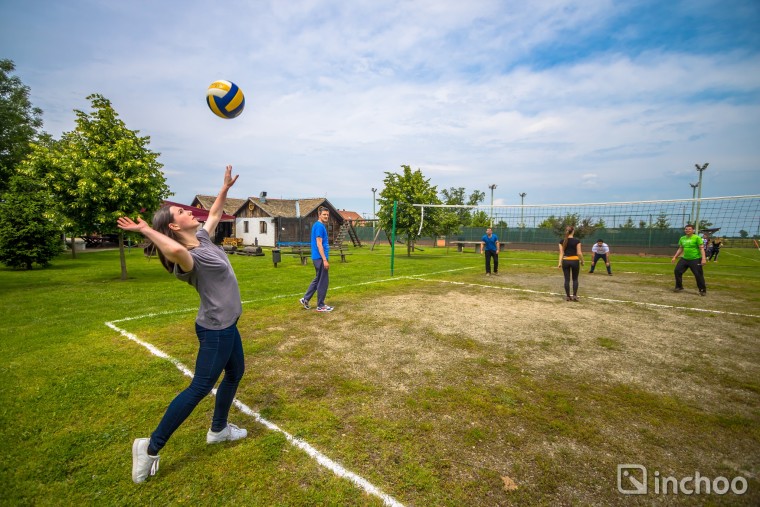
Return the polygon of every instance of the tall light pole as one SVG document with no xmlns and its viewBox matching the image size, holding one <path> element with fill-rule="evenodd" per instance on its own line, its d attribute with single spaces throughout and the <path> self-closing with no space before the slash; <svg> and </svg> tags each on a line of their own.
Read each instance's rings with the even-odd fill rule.
<svg viewBox="0 0 760 507">
<path fill-rule="evenodd" d="M 524 192 L 518 194 L 521 198 L 521 218 L 519 226 L 520 228 L 520 242 L 522 242 L 522 237 L 523 229 L 525 228 L 523 211 L 524 199 L 527 194 Z"/>
<path fill-rule="evenodd" d="M 695 164 L 696 168 L 699 173 L 699 179 L 698 183 L 699 187 L 698 192 L 697 208 L 695 222 L 695 229 L 696 227 L 695 233 L 699 234 L 699 217 L 701 201 L 702 187 L 702 174 L 704 170 L 708 167 L 709 163 L 705 163 L 704 165 L 700 167 L 699 164 Z"/>
<path fill-rule="evenodd" d="M 372 230 L 373 238 L 375 233 L 376 214 L 375 210 L 376 202 L 376 197 L 375 199 L 377 189 L 373 187 L 371 190 L 373 193 L 373 215 Z"/>
<path fill-rule="evenodd" d="M 698 183 L 689 183 L 693 190 L 692 201 L 692 206 L 691 213 L 689 217 L 689 222 L 693 225 L 692 221 L 694 217 L 694 210 L 696 194 L 696 189 L 701 185 Z"/>
<path fill-rule="evenodd" d="M 492 184 L 487 187 L 491 190 L 491 211 L 490 222 L 490 226 L 493 227 L 493 193 L 494 189 L 498 186 L 496 184 Z"/>
</svg>

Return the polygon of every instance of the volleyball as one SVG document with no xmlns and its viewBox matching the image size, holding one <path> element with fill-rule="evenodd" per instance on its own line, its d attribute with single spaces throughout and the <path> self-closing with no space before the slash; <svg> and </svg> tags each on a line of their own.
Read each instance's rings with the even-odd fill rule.
<svg viewBox="0 0 760 507">
<path fill-rule="evenodd" d="M 218 116 L 225 119 L 231 119 L 236 117 L 242 113 L 245 103 L 243 92 L 238 86 L 229 81 L 223 80 L 216 80 L 208 88 L 206 97 L 207 103 L 212 112 Z"/>
</svg>

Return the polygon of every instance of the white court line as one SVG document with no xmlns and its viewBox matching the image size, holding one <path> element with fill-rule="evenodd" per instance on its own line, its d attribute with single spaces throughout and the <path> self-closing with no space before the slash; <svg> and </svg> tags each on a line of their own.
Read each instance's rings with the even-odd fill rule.
<svg viewBox="0 0 760 507">
<path fill-rule="evenodd" d="M 385 505 L 396 507 L 404 507 L 402 504 L 360 476 L 346 469 L 320 452 L 308 443 L 292 435 L 266 419 L 236 398 L 232 401 L 242 412 L 250 416 L 270 430 L 280 433 L 285 436 L 288 442 L 302 450 L 317 461 L 321 465 L 340 477 L 347 479 L 368 493 L 381 499 Z M 177 359 L 170 356 L 153 345 L 140 339 L 135 335 L 118 327 L 111 322 L 106 322 L 105 325 L 125 337 L 146 348 L 154 355 L 172 362 L 184 375 L 193 378 L 193 373 Z M 213 388 L 212 392 L 215 396 L 217 390 Z"/>
<path fill-rule="evenodd" d="M 618 303 L 623 303 L 660 308 L 683 310 L 688 310 L 698 312 L 756 318 L 760 318 L 760 315 L 746 314 L 741 313 L 680 306 L 643 302 L 627 300 L 620 300 L 587 296 L 583 296 L 583 299 L 587 299 L 605 302 Z M 545 291 L 532 290 L 482 284 L 441 280 L 428 279 L 419 277 L 409 277 L 421 281 L 442 283 L 483 288 L 497 289 L 510 291 L 557 296 L 564 296 L 563 294 Z"/>
<path fill-rule="evenodd" d="M 293 436 L 273 423 L 265 419 L 259 414 L 236 398 L 232 401 L 235 406 L 244 413 L 252 417 L 259 423 L 271 430 L 283 434 L 292 445 L 304 451 L 321 465 L 342 478 L 346 478 L 369 494 L 373 495 L 381 499 L 385 505 L 396 507 L 404 507 L 402 504 L 360 476 L 346 469 L 317 450 L 307 442 Z M 118 327 L 114 324 L 123 322 L 146 318 L 196 311 L 195 307 L 185 309 L 152 313 L 128 317 L 104 323 L 106 326 L 128 339 L 144 347 L 154 355 L 172 363 L 186 376 L 193 378 L 194 374 L 181 362 L 149 343 L 139 339 L 136 335 Z M 413 279 L 412 275 L 358 283 L 348 286 L 339 286 L 330 290 L 338 290 L 350 287 L 408 279 Z M 298 296 L 302 293 L 296 293 L 240 302 L 243 304 Z M 419 276 L 426 276 L 465 270 L 475 268 L 469 267 L 427 273 Z M 216 388 L 211 391 L 216 396 Z"/>
</svg>

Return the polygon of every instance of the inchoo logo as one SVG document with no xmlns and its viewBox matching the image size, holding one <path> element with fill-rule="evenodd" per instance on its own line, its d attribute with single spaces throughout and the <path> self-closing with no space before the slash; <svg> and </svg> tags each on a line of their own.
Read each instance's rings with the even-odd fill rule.
<svg viewBox="0 0 760 507">
<path fill-rule="evenodd" d="M 630 495 L 638 495 L 647 494 L 647 470 L 644 466 L 636 464 L 623 464 L 617 466 L 617 485 L 619 493 Z"/>
</svg>

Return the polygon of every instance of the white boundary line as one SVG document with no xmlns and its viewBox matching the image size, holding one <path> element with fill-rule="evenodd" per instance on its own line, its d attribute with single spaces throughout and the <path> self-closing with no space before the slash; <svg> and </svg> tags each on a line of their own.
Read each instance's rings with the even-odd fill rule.
<svg viewBox="0 0 760 507">
<path fill-rule="evenodd" d="M 293 436 L 273 423 L 264 418 L 245 404 L 234 398 L 233 403 L 239 410 L 270 430 L 280 433 L 294 446 L 304 451 L 321 465 L 340 477 L 347 479 L 369 494 L 380 498 L 384 504 L 393 507 L 404 507 L 402 504 L 360 476 L 346 469 L 320 452 L 307 442 Z M 135 335 L 117 326 L 118 323 L 140 319 L 196 311 L 195 307 L 185 309 L 152 313 L 128 317 L 106 322 L 105 325 L 119 334 L 145 348 L 152 354 L 173 363 L 185 376 L 193 378 L 194 374 L 183 363 L 151 344 L 140 339 Z M 414 276 L 402 276 L 398 277 L 359 283 L 348 286 L 333 287 L 331 290 L 338 290 L 350 287 L 408 279 L 414 279 Z M 300 293 L 274 296 L 255 300 L 242 301 L 243 304 L 298 296 Z M 421 276 L 426 276 L 465 270 L 475 268 L 471 267 L 467 267 L 428 273 Z M 215 396 L 217 390 L 214 388 L 212 392 Z"/>
<path fill-rule="evenodd" d="M 605 302 L 633 304 L 658 308 L 685 310 L 723 315 L 729 315 L 754 318 L 760 318 L 760 315 L 746 314 L 734 312 L 671 305 L 625 300 L 621 300 L 588 296 L 584 296 L 583 299 L 587 299 Z M 410 278 L 422 281 L 444 283 L 449 284 L 510 291 L 557 296 L 563 296 L 562 294 L 553 292 L 532 290 L 482 284 L 444 280 L 438 280 L 412 276 Z"/>
<path fill-rule="evenodd" d="M 232 401 L 236 407 L 270 430 L 280 433 L 294 446 L 304 451 L 321 465 L 340 477 L 347 479 L 368 493 L 381 499 L 385 505 L 393 507 L 404 507 L 402 504 L 360 476 L 346 469 L 320 452 L 308 443 L 292 435 L 266 419 L 236 398 Z M 137 336 L 118 327 L 111 322 L 106 322 L 105 325 L 125 337 L 146 348 L 154 355 L 172 362 L 184 375 L 193 378 L 193 373 L 178 360 L 170 356 L 151 344 L 139 339 Z M 217 390 L 213 388 L 212 392 L 215 396 Z"/>
</svg>

